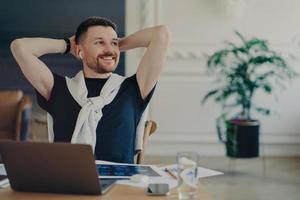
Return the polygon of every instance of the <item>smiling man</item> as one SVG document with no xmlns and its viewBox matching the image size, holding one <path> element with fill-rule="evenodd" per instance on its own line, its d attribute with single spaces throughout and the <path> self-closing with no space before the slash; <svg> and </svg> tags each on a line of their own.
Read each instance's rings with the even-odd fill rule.
<svg viewBox="0 0 300 200">
<path fill-rule="evenodd" d="M 137 130 L 140 125 L 142 116 L 151 98 L 165 62 L 170 34 L 167 28 L 163 25 L 144 29 L 123 38 L 118 38 L 116 31 L 116 25 L 108 19 L 97 17 L 89 17 L 78 26 L 75 36 L 63 39 L 33 38 L 23 38 L 14 40 L 11 45 L 11 50 L 23 73 L 35 89 L 39 105 L 48 112 L 48 129 L 50 141 L 59 142 L 86 143 L 92 145 L 96 159 L 118 162 L 133 163 L 136 145 L 136 136 Z M 52 53 L 70 53 L 82 61 L 83 68 L 75 77 L 69 78 L 54 73 L 38 58 L 43 55 Z M 123 77 L 113 73 L 118 64 L 121 52 L 135 48 L 147 48 L 138 66 L 136 74 L 129 77 Z"/>
</svg>

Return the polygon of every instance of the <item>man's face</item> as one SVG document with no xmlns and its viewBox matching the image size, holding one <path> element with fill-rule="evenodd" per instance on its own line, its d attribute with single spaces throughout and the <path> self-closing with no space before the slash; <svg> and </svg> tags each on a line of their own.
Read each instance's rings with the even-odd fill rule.
<svg viewBox="0 0 300 200">
<path fill-rule="evenodd" d="M 82 60 L 87 67 L 98 73 L 106 73 L 113 72 L 116 68 L 118 64 L 119 60 L 120 52 L 118 44 L 118 40 L 117 35 L 113 28 L 108 26 L 109 27 L 99 26 L 93 26 L 88 28 L 86 35 L 82 39 L 81 43 L 79 44 L 82 54 Z"/>
</svg>

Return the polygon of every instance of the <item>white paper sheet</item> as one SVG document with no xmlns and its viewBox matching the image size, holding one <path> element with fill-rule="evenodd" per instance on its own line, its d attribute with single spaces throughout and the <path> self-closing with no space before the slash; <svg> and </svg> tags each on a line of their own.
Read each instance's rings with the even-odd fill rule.
<svg viewBox="0 0 300 200">
<path fill-rule="evenodd" d="M 5 179 L 0 180 L 0 189 L 3 188 L 5 188 L 9 186 L 9 181 L 6 177 Z M 0 175 L 5 176 L 7 175 L 4 165 L 5 164 L 0 164 Z"/>
<path fill-rule="evenodd" d="M 213 176 L 224 174 L 225 173 L 209 169 L 208 168 L 198 167 L 198 173 L 197 178 L 201 178 Z M 177 171 L 177 164 L 173 164 L 175 165 L 170 165 L 159 168 L 163 170 L 166 168 L 173 174 L 177 177 L 178 176 Z"/>
<path fill-rule="evenodd" d="M 0 164 L 0 175 L 7 175 L 6 172 L 4 165 L 5 164 Z"/>
<path fill-rule="evenodd" d="M 0 181 L 0 189 L 9 187 L 10 186 L 9 181 L 7 178 Z"/>
</svg>

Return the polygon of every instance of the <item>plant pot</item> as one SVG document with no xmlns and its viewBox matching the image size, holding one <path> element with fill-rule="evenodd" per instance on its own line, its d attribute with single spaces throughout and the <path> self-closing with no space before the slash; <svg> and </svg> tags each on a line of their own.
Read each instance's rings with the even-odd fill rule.
<svg viewBox="0 0 300 200">
<path fill-rule="evenodd" d="M 242 120 L 234 119 L 226 122 L 226 143 L 225 141 L 227 155 L 228 157 L 239 158 L 251 158 L 258 157 L 259 155 L 259 129 L 260 125 L 258 120 Z"/>
</svg>

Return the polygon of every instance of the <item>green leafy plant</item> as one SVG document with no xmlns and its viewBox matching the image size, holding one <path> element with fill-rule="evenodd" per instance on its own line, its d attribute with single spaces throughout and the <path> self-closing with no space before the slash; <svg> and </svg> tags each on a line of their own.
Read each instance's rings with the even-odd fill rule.
<svg viewBox="0 0 300 200">
<path fill-rule="evenodd" d="M 207 63 L 208 70 L 211 71 L 217 75 L 216 81 L 218 84 L 217 88 L 207 93 L 203 99 L 202 103 L 211 98 L 213 98 L 215 102 L 220 103 L 222 107 L 222 112 L 220 118 L 227 119 L 232 116 L 234 119 L 251 120 L 251 115 L 253 110 L 254 110 L 268 116 L 271 112 L 269 108 L 260 107 L 254 104 L 253 99 L 256 93 L 260 90 L 267 94 L 271 94 L 275 85 L 283 87 L 286 80 L 294 78 L 297 74 L 286 62 L 282 56 L 270 49 L 267 41 L 262 39 L 254 38 L 247 40 L 239 32 L 235 31 L 236 34 L 241 41 L 240 45 L 227 41 L 225 42 L 226 46 L 222 49 L 217 51 L 210 56 L 209 57 Z"/>
</svg>

